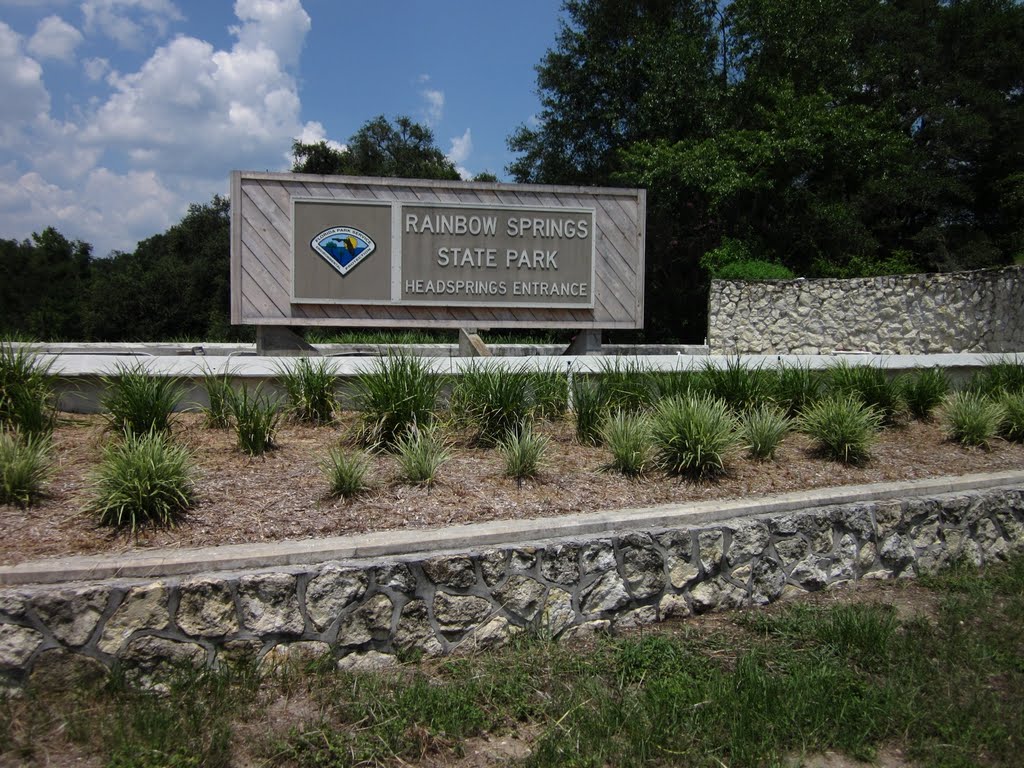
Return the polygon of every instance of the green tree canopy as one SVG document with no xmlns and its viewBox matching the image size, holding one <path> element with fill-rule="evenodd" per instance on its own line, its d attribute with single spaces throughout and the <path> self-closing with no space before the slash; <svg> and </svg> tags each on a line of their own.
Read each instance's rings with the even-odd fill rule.
<svg viewBox="0 0 1024 768">
<path fill-rule="evenodd" d="M 327 175 L 344 175 L 455 180 L 461 178 L 453 164 L 435 144 L 432 130 L 404 116 L 397 117 L 393 124 L 382 115 L 368 121 L 353 135 L 343 149 L 332 148 L 325 140 L 313 143 L 293 142 L 293 172 Z"/>
</svg>

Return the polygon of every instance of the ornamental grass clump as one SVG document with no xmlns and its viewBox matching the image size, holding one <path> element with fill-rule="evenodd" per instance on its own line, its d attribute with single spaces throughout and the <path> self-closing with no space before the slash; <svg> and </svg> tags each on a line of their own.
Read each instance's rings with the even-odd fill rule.
<svg viewBox="0 0 1024 768">
<path fill-rule="evenodd" d="M 719 367 L 710 361 L 705 361 L 702 365 L 696 388 L 706 391 L 712 396 L 722 400 L 737 413 L 763 404 L 772 400 L 774 375 L 760 366 L 745 366 L 737 355 L 727 359 L 724 367 Z"/>
<path fill-rule="evenodd" d="M 575 434 L 578 443 L 585 445 L 599 445 L 601 441 L 600 426 L 607 413 L 607 405 L 603 397 L 603 393 L 597 382 L 590 378 L 578 376 L 574 379 L 572 386 L 572 409 L 575 420 Z"/>
<path fill-rule="evenodd" d="M 963 445 L 988 449 L 992 440 L 999 433 L 1005 413 L 1003 406 L 998 402 L 985 395 L 972 391 L 958 391 L 948 397 L 943 409 L 943 425 L 948 438 Z"/>
<path fill-rule="evenodd" d="M 540 470 L 542 458 L 549 444 L 549 439 L 545 436 L 534 433 L 531 427 L 527 426 L 519 431 L 509 431 L 502 440 L 498 442 L 497 449 L 503 460 L 505 476 L 516 479 L 521 484 L 524 479 L 533 478 L 537 476 Z"/>
<path fill-rule="evenodd" d="M 651 415 L 651 431 L 655 456 L 660 466 L 670 473 L 700 478 L 724 472 L 726 458 L 739 440 L 736 419 L 725 401 L 705 393 L 662 400 Z"/>
<path fill-rule="evenodd" d="M 14 504 L 24 507 L 28 506 L 41 495 L 44 484 L 51 473 L 50 454 L 51 444 L 49 435 L 22 434 L 12 429 L 1 429 L 0 434 L 0 504 Z"/>
<path fill-rule="evenodd" d="M 310 424 L 326 424 L 333 421 L 337 403 L 337 397 L 335 392 L 337 365 L 334 361 L 322 359 L 312 362 L 307 358 L 301 358 L 289 367 L 279 368 L 279 376 L 288 400 L 288 412 L 297 421 Z"/>
<path fill-rule="evenodd" d="M 1024 362 L 1015 357 L 1003 359 L 974 373 L 966 389 L 973 393 L 997 399 L 1006 393 L 1024 392 Z"/>
<path fill-rule="evenodd" d="M 51 434 L 56 418 L 56 405 L 53 387 L 52 361 L 45 361 L 29 346 L 3 338 L 0 342 L 0 428 L 14 429 L 23 435 L 34 435 L 45 436 Z"/>
<path fill-rule="evenodd" d="M 357 408 L 362 412 L 361 439 L 365 445 L 393 450 L 398 440 L 412 428 L 429 426 L 433 421 L 438 396 L 444 383 L 443 377 L 434 374 L 428 362 L 402 353 L 390 353 L 373 361 L 368 369 L 359 372 L 355 379 L 354 390 Z"/>
<path fill-rule="evenodd" d="M 328 479 L 329 485 L 329 494 L 334 497 L 349 498 L 359 494 L 368 488 L 367 477 L 370 467 L 370 460 L 364 452 L 348 450 L 338 445 L 330 450 L 323 464 L 323 468 Z"/>
<path fill-rule="evenodd" d="M 828 394 L 835 396 L 854 396 L 863 403 L 874 408 L 881 417 L 883 424 L 890 425 L 897 423 L 906 411 L 902 383 L 895 378 L 890 378 L 881 367 L 872 365 L 855 365 L 841 359 L 837 364 L 830 366 L 826 373 Z"/>
<path fill-rule="evenodd" d="M 1016 442 L 1024 442 L 1024 392 L 1006 394 L 1001 402 L 1004 412 L 1001 433 L 1006 439 Z"/>
<path fill-rule="evenodd" d="M 548 420 L 555 420 L 564 416 L 568 409 L 568 397 L 569 393 L 567 372 L 560 371 L 556 366 L 553 365 L 536 370 L 530 371 L 527 375 L 534 415 L 538 418 Z"/>
<path fill-rule="evenodd" d="M 902 393 L 908 409 L 913 418 L 922 421 L 929 421 L 932 417 L 934 410 L 944 401 L 950 390 L 950 382 L 946 373 L 938 367 L 921 370 L 903 377 L 901 381 Z"/>
<path fill-rule="evenodd" d="M 401 477 L 407 482 L 429 486 L 433 484 L 440 468 L 450 457 L 450 451 L 440 435 L 436 425 L 414 426 L 397 438 L 394 444 L 394 449 Z"/>
<path fill-rule="evenodd" d="M 276 446 L 274 440 L 281 415 L 278 401 L 265 395 L 259 385 L 251 392 L 243 386 L 231 394 L 230 407 L 235 426 L 239 449 L 251 456 L 261 455 Z"/>
<path fill-rule="evenodd" d="M 142 435 L 126 434 L 123 440 L 112 441 L 104 449 L 101 462 L 94 474 L 94 496 L 89 508 L 97 515 L 101 524 L 130 529 L 133 533 L 143 525 L 173 526 L 192 503 L 194 495 L 194 469 L 191 453 L 184 447 L 174 443 L 165 433 L 155 431 Z"/>
<path fill-rule="evenodd" d="M 203 386 L 207 396 L 207 405 L 202 410 L 206 426 L 213 429 L 224 429 L 231 425 L 231 401 L 233 393 L 229 370 L 222 374 L 218 374 L 210 370 L 205 370 L 203 377 Z"/>
<path fill-rule="evenodd" d="M 454 384 L 451 402 L 451 409 L 458 419 L 476 431 L 475 441 L 483 445 L 494 446 L 504 439 L 505 435 L 510 432 L 520 433 L 532 419 L 532 391 L 530 375 L 522 365 L 508 369 L 496 363 L 478 363 L 474 361 L 463 370 Z"/>
<path fill-rule="evenodd" d="M 636 360 L 612 358 L 601 360 L 600 371 L 595 378 L 606 413 L 617 410 L 629 413 L 635 413 L 648 410 L 658 399 L 655 382 Z"/>
<path fill-rule="evenodd" d="M 883 415 L 873 406 L 867 405 L 853 394 L 829 395 L 806 408 L 797 420 L 799 428 L 816 442 L 819 450 L 831 459 L 850 464 L 862 463 L 870 459 L 870 450 L 883 424 Z"/>
<path fill-rule="evenodd" d="M 805 408 L 820 398 L 822 386 L 822 377 L 819 371 L 812 370 L 809 366 L 799 365 L 787 365 L 783 364 L 776 370 L 772 396 L 776 404 L 780 406 L 789 417 L 795 417 Z"/>
<path fill-rule="evenodd" d="M 183 390 L 177 378 L 157 376 L 149 374 L 140 362 L 132 365 L 117 365 L 114 374 L 102 378 L 106 390 L 100 401 L 107 414 L 107 419 L 113 428 L 128 435 L 139 436 L 154 432 L 167 432 L 171 430 L 173 414 L 183 396 Z"/>
<path fill-rule="evenodd" d="M 760 460 L 768 460 L 774 458 L 775 451 L 782 440 L 791 429 L 792 421 L 781 408 L 775 405 L 765 404 L 743 412 L 739 420 L 739 429 L 742 441 L 751 457 Z"/>
<path fill-rule="evenodd" d="M 605 468 L 631 477 L 638 477 L 644 473 L 651 461 L 651 434 L 649 417 L 644 414 L 632 414 L 621 411 L 614 411 L 605 418 L 600 427 L 600 434 L 604 444 L 612 454 L 611 460 Z"/>
</svg>

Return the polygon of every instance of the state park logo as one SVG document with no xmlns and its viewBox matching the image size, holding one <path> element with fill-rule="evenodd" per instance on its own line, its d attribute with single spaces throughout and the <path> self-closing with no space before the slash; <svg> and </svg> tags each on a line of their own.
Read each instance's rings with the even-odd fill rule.
<svg viewBox="0 0 1024 768">
<path fill-rule="evenodd" d="M 310 245 L 332 267 L 344 277 L 373 253 L 377 247 L 374 240 L 361 230 L 345 226 L 336 226 L 322 231 L 311 240 Z"/>
</svg>

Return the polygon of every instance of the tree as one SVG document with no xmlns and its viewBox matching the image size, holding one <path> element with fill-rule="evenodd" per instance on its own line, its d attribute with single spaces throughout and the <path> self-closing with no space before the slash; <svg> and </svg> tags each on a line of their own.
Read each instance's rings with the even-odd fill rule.
<svg viewBox="0 0 1024 768">
<path fill-rule="evenodd" d="M 349 140 L 343 149 L 332 148 L 324 141 L 307 144 L 296 140 L 293 144 L 293 172 L 327 175 L 343 175 L 454 180 L 461 178 L 453 164 L 435 144 L 432 130 L 401 115 L 392 124 L 382 115 L 365 123 Z"/>
</svg>

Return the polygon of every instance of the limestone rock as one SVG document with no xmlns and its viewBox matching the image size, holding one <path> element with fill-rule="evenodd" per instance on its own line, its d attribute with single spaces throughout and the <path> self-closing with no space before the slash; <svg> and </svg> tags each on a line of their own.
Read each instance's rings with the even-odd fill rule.
<svg viewBox="0 0 1024 768">
<path fill-rule="evenodd" d="M 790 580 L 806 590 L 811 591 L 823 588 L 828 582 L 828 571 L 830 564 L 827 558 L 811 555 L 797 563 L 790 572 Z"/>
<path fill-rule="evenodd" d="M 575 584 L 579 578 L 579 567 L 577 561 L 581 550 L 578 544 L 569 543 L 567 544 L 555 544 L 545 549 L 541 561 L 541 573 L 548 581 L 559 584 Z"/>
<path fill-rule="evenodd" d="M 147 585 L 132 587 L 126 594 L 121 604 L 106 622 L 98 644 L 99 650 L 113 655 L 134 632 L 145 629 L 162 630 L 168 626 L 170 619 L 167 604 L 168 591 L 162 583 L 156 582 Z"/>
<path fill-rule="evenodd" d="M 577 618 L 572 606 L 572 597 L 569 592 L 556 588 L 551 588 L 546 599 L 541 619 L 541 630 L 547 632 L 552 636 L 556 636 L 574 623 Z"/>
<path fill-rule="evenodd" d="M 435 637 L 430 623 L 426 603 L 422 600 L 413 600 L 403 607 L 394 636 L 393 643 L 396 649 L 404 651 L 416 648 L 424 649 L 428 647 L 435 648 L 439 652 L 441 648 Z"/>
<path fill-rule="evenodd" d="M 515 633 L 521 632 L 521 629 L 510 624 L 505 617 L 495 616 L 475 629 L 460 642 L 459 646 L 460 650 L 484 650 L 502 646 Z"/>
<path fill-rule="evenodd" d="M 238 631 L 239 627 L 233 598 L 226 582 L 210 578 L 202 577 L 183 583 L 180 588 L 180 599 L 175 622 L 186 634 L 194 636 L 214 636 L 231 634 Z"/>
<path fill-rule="evenodd" d="M 182 642 L 154 636 L 145 635 L 132 638 L 118 653 L 118 657 L 124 667 L 133 673 L 145 677 L 163 668 L 182 666 L 199 667 L 205 665 L 208 657 L 207 651 L 200 644 L 189 642 Z"/>
<path fill-rule="evenodd" d="M 41 633 L 31 628 L 10 624 L 0 624 L 0 668 L 21 668 L 41 644 L 44 638 Z"/>
<path fill-rule="evenodd" d="M 443 632 L 450 633 L 462 632 L 468 630 L 482 622 L 492 611 L 491 603 L 485 599 L 473 596 L 450 595 L 442 592 L 435 593 L 433 608 L 434 616 L 439 629 Z"/>
<path fill-rule="evenodd" d="M 502 550 L 487 550 L 480 556 L 480 565 L 481 573 L 485 583 L 488 587 L 492 587 L 500 581 L 505 571 L 509 561 L 509 552 Z"/>
<path fill-rule="evenodd" d="M 477 580 L 473 562 L 469 557 L 459 557 L 444 556 L 433 558 L 424 562 L 422 566 L 427 577 L 437 585 L 458 589 L 467 589 L 475 584 Z"/>
<path fill-rule="evenodd" d="M 4 614 L 11 619 L 19 619 L 23 618 L 28 604 L 28 600 L 24 594 L 6 589 L 0 587 L 0 614 Z"/>
<path fill-rule="evenodd" d="M 608 634 L 612 625 L 610 620 L 605 619 L 589 621 L 569 628 L 562 634 L 561 639 L 564 641 L 574 641 L 590 639 L 597 635 Z"/>
<path fill-rule="evenodd" d="M 610 541 L 605 540 L 587 543 L 582 550 L 581 559 L 582 573 L 586 575 L 611 571 L 616 569 L 616 562 L 614 548 Z"/>
<path fill-rule="evenodd" d="M 880 557 L 884 565 L 897 573 L 908 565 L 913 562 L 915 553 L 909 541 L 899 534 L 892 534 L 883 540 L 879 550 Z"/>
<path fill-rule="evenodd" d="M 727 610 L 741 607 L 746 601 L 746 591 L 719 579 L 705 581 L 700 583 L 691 590 L 691 600 L 693 613 L 702 613 L 714 610 Z"/>
<path fill-rule="evenodd" d="M 48 692 L 65 691 L 77 689 L 84 685 L 102 680 L 106 677 L 109 671 L 100 661 L 82 654 L 59 648 L 51 648 L 40 653 L 35 659 L 29 679 L 33 685 Z"/>
<path fill-rule="evenodd" d="M 365 602 L 358 608 L 343 619 L 340 626 L 337 641 L 339 645 L 351 646 L 364 644 L 373 640 L 381 641 L 387 638 L 391 630 L 392 616 L 394 607 L 391 598 L 383 594 L 377 594 Z"/>
<path fill-rule="evenodd" d="M 352 653 L 340 659 L 337 663 L 338 670 L 361 672 L 378 671 L 399 665 L 396 656 L 372 650 L 363 653 Z"/>
<path fill-rule="evenodd" d="M 751 586 L 751 601 L 755 604 L 765 604 L 777 600 L 781 595 L 786 582 L 786 574 L 779 563 L 769 558 L 761 558 L 753 567 Z"/>
<path fill-rule="evenodd" d="M 304 623 L 299 604 L 296 589 L 296 576 L 284 573 L 267 573 L 246 576 L 241 579 L 238 589 L 240 609 L 244 625 L 250 630 L 258 635 L 271 634 L 301 634 L 304 629 Z"/>
<path fill-rule="evenodd" d="M 108 601 L 109 589 L 104 586 L 90 586 L 88 587 L 75 587 L 38 593 L 32 602 L 38 616 L 58 640 L 69 646 L 81 646 L 87 642 L 95 629 Z"/>
<path fill-rule="evenodd" d="M 724 540 L 723 533 L 719 530 L 701 531 L 698 537 L 698 545 L 700 561 L 705 574 L 712 575 L 718 572 L 723 558 L 724 550 Z"/>
<path fill-rule="evenodd" d="M 698 567 L 687 560 L 673 555 L 669 555 L 668 562 L 669 579 L 672 586 L 677 589 L 681 589 L 698 577 L 701 571 Z"/>
<path fill-rule="evenodd" d="M 263 663 L 272 667 L 295 663 L 303 664 L 327 657 L 330 653 L 330 644 L 320 641 L 294 641 L 296 642 L 280 643 L 272 647 L 263 658 Z"/>
<path fill-rule="evenodd" d="M 653 544 L 635 540 L 626 544 L 622 547 L 623 557 L 623 573 L 630 591 L 636 599 L 643 599 L 660 594 L 664 590 L 665 584 L 664 569 L 665 565 L 661 553 L 654 548 Z"/>
<path fill-rule="evenodd" d="M 409 567 L 403 563 L 397 563 L 384 566 L 380 566 L 373 569 L 375 583 L 379 586 L 406 593 L 413 593 L 416 588 L 416 579 Z"/>
<path fill-rule="evenodd" d="M 531 569 L 536 565 L 537 559 L 537 552 L 536 548 L 530 547 L 513 550 L 510 559 L 510 567 L 516 570 L 526 571 Z"/>
<path fill-rule="evenodd" d="M 593 614 L 608 611 L 615 611 L 630 603 L 630 597 L 625 583 L 615 571 L 606 574 L 581 593 L 581 611 L 585 614 Z"/>
<path fill-rule="evenodd" d="M 741 526 L 733 531 L 727 555 L 729 565 L 740 564 L 758 556 L 763 552 L 770 542 L 770 533 L 764 522 L 754 521 Z"/>
<path fill-rule="evenodd" d="M 502 587 L 493 593 L 495 600 L 508 611 L 528 622 L 533 620 L 542 608 L 546 589 L 544 585 L 533 579 L 523 575 L 512 575 Z"/>
<path fill-rule="evenodd" d="M 810 547 L 807 541 L 802 536 L 794 535 L 775 542 L 774 547 L 784 566 L 789 567 L 805 557 L 810 552 Z"/>
<path fill-rule="evenodd" d="M 667 594 L 662 597 L 659 603 L 658 608 L 659 613 L 662 620 L 673 618 L 683 618 L 688 617 L 691 613 L 689 605 L 684 596 L 675 594 Z"/>
<path fill-rule="evenodd" d="M 871 569 L 875 564 L 878 558 L 877 549 L 872 542 L 867 542 L 860 546 L 857 556 L 857 568 L 859 572 L 863 573 Z"/>
<path fill-rule="evenodd" d="M 644 606 L 639 608 L 619 614 L 614 621 L 614 626 L 618 629 L 636 629 L 645 626 L 657 623 L 658 619 L 658 614 L 656 606 Z"/>
<path fill-rule="evenodd" d="M 329 627 L 344 609 L 362 597 L 367 587 L 367 579 L 364 571 L 353 568 L 347 568 L 332 564 L 325 566 L 306 584 L 305 597 L 308 617 L 317 631 L 324 631 Z"/>
</svg>

